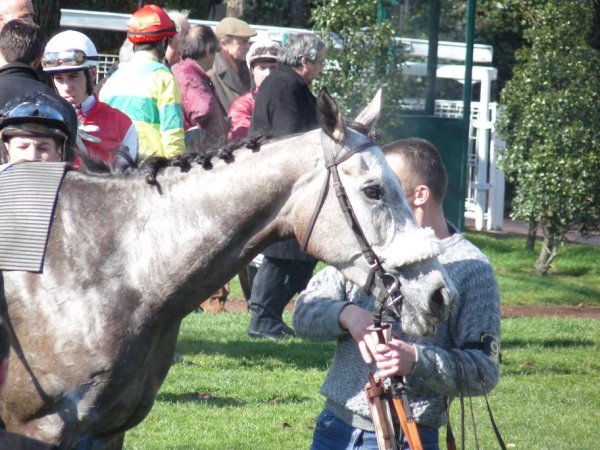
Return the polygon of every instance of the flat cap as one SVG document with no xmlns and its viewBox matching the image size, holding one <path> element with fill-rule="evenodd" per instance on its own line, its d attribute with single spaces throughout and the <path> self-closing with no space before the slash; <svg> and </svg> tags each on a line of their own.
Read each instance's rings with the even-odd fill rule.
<svg viewBox="0 0 600 450">
<path fill-rule="evenodd" d="M 257 32 L 253 29 L 245 22 L 239 19 L 232 17 L 226 17 L 217 24 L 215 31 L 215 34 L 220 38 L 229 35 L 229 36 L 248 37 L 256 36 Z"/>
</svg>

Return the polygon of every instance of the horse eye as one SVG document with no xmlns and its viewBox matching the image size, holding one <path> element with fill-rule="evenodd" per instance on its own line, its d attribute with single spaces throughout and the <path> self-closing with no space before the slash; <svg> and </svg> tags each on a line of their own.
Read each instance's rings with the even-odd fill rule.
<svg viewBox="0 0 600 450">
<path fill-rule="evenodd" d="M 377 186 L 368 186 L 363 189 L 363 191 L 367 197 L 368 198 L 374 200 L 381 200 L 383 196 L 383 189 L 379 186 L 375 185 Z"/>
</svg>

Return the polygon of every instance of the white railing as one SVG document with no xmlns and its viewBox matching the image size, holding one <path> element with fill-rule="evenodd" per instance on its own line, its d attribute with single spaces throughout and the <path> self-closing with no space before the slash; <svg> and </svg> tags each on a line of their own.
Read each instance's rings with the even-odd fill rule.
<svg viewBox="0 0 600 450">
<path fill-rule="evenodd" d="M 99 30 L 126 31 L 127 27 L 127 22 L 131 14 L 61 8 L 60 26 L 66 28 L 90 28 Z M 313 31 L 308 29 L 250 24 L 258 33 L 257 38 L 266 38 L 278 41 L 283 41 L 290 35 L 298 33 L 312 33 Z M 464 61 L 466 50 L 466 43 L 458 42 L 438 41 L 438 59 L 443 60 Z M 423 57 L 428 56 L 428 40 L 401 37 L 397 39 L 401 42 L 406 54 L 410 56 Z M 473 52 L 473 63 L 491 63 L 493 55 L 493 46 L 474 43 Z M 191 25 L 203 24 L 215 28 L 218 22 L 205 20 L 191 19 L 189 21 Z"/>
<path fill-rule="evenodd" d="M 105 77 L 109 72 L 112 66 L 118 61 L 119 57 L 118 55 L 108 54 L 99 54 L 99 64 L 97 70 L 96 79 L 96 83 L 101 79 Z"/>
</svg>

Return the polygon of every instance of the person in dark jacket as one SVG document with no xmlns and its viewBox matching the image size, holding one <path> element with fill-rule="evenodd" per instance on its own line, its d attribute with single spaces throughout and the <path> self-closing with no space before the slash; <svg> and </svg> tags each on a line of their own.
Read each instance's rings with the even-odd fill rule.
<svg viewBox="0 0 600 450">
<path fill-rule="evenodd" d="M 326 46 L 323 40 L 313 34 L 306 33 L 292 36 L 278 57 L 278 67 L 263 82 L 258 92 L 250 126 L 250 135 L 264 130 L 277 138 L 318 128 L 315 97 L 310 90 L 310 84 L 323 70 L 326 52 Z M 294 334 L 293 330 L 285 324 L 282 318 L 283 310 L 295 294 L 304 289 L 312 275 L 317 260 L 301 252 L 298 242 L 294 238 L 271 245 L 263 252 L 265 257 L 253 281 L 249 304 L 252 316 L 248 328 L 248 335 L 253 338 L 282 339 Z"/>
<path fill-rule="evenodd" d="M 219 42 L 220 50 L 215 59 L 212 69 L 207 73 L 213 82 L 217 96 L 227 112 L 233 101 L 251 88 L 251 77 L 245 59 L 250 46 L 250 39 L 258 33 L 242 20 L 232 17 L 226 17 L 219 22 L 214 30 Z"/>
<path fill-rule="evenodd" d="M 45 40 L 41 29 L 35 24 L 18 20 L 12 20 L 5 24 L 0 34 L 0 108 L 15 98 L 29 92 L 43 93 L 57 99 L 63 106 L 65 115 L 68 119 L 68 126 L 72 133 L 68 143 L 65 155 L 65 160 L 70 161 L 72 157 L 72 150 L 75 144 L 75 138 L 77 127 L 77 117 L 73 107 L 48 85 L 40 81 L 35 69 L 39 66 L 44 50 Z"/>
</svg>

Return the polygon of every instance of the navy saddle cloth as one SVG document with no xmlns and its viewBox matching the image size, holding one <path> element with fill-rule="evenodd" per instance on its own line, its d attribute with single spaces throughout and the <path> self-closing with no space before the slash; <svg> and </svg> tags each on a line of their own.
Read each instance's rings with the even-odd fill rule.
<svg viewBox="0 0 600 450">
<path fill-rule="evenodd" d="M 67 163 L 36 162 L 22 162 L 0 167 L 0 270 L 12 270 L 36 272 L 42 272 L 45 250 L 58 195 L 58 191 L 67 167 Z"/>
</svg>

